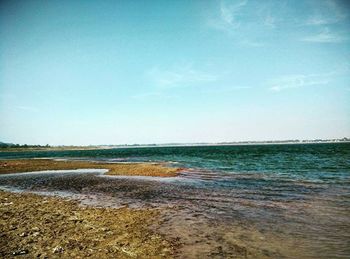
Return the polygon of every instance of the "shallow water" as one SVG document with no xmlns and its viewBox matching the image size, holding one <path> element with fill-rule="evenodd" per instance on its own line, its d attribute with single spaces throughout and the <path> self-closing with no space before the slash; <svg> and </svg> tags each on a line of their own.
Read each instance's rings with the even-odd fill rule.
<svg viewBox="0 0 350 259">
<path fill-rule="evenodd" d="M 350 256 L 350 144 L 333 144 L 248 146 L 151 148 L 53 152 L 7 153 L 0 154 L 3 158 L 34 157 L 49 157 L 75 159 L 100 160 L 113 162 L 120 161 L 172 161 L 174 165 L 187 168 L 178 178 L 118 177 L 102 176 L 98 170 L 87 173 L 77 172 L 7 175 L 0 176 L 0 186 L 20 190 L 63 195 L 81 200 L 85 204 L 117 207 L 127 205 L 133 207 L 145 206 L 171 208 L 165 216 L 164 233 L 176 233 L 185 241 L 182 252 L 190 257 L 229 257 L 239 253 L 244 257 L 250 254 L 264 257 L 346 258 Z"/>
</svg>

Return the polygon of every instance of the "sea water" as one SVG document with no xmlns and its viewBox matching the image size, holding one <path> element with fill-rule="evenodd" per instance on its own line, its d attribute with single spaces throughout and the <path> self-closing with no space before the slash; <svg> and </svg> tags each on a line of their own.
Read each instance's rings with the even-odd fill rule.
<svg viewBox="0 0 350 259">
<path fill-rule="evenodd" d="M 280 240 L 282 246 L 291 240 L 300 240 L 298 247 L 301 256 L 319 258 L 350 258 L 350 143 L 333 143 L 329 144 L 258 145 L 234 146 L 211 146 L 128 148 L 98 150 L 68 151 L 8 152 L 0 153 L 0 159 L 19 158 L 51 158 L 89 160 L 111 162 L 168 162 L 170 166 L 184 167 L 184 171 L 177 177 L 171 180 L 124 177 L 102 177 L 100 172 L 85 174 L 39 174 L 5 175 L 0 176 L 0 187 L 13 188 L 38 192 L 64 192 L 91 197 L 91 204 L 116 207 L 127 205 L 131 207 L 149 206 L 156 207 L 177 206 L 182 213 L 177 219 L 187 217 L 195 225 L 200 217 L 221 228 L 220 223 L 230 226 L 236 225 L 253 227 L 262 235 L 261 240 L 272 235 Z M 272 257 L 289 256 L 282 251 L 271 248 L 275 253 L 266 254 Z M 230 230 L 224 228 L 218 235 L 223 234 Z M 198 228 L 198 233 L 205 231 Z M 252 246 L 256 246 L 257 240 Z"/>
</svg>

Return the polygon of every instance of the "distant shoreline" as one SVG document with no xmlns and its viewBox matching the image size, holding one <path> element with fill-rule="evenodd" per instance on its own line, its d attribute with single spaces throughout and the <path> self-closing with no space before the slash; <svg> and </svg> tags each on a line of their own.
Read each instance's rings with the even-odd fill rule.
<svg viewBox="0 0 350 259">
<path fill-rule="evenodd" d="M 177 147 L 194 147 L 217 146 L 242 146 L 265 145 L 291 145 L 314 144 L 327 144 L 346 143 L 350 143 L 350 139 L 344 138 L 345 139 L 329 140 L 312 140 L 278 141 L 248 141 L 238 142 L 216 143 L 185 143 L 153 144 L 145 144 L 123 145 L 107 145 L 85 146 L 53 146 L 45 147 L 47 146 L 39 147 L 10 147 L 0 148 L 0 152 L 11 152 L 50 151 L 74 151 L 95 150 L 114 149 L 137 148 Z"/>
<path fill-rule="evenodd" d="M 96 146 L 92 147 L 78 146 L 66 146 L 68 147 L 63 146 L 57 147 L 54 146 L 50 147 L 35 147 L 31 148 L 19 147 L 12 147 L 0 148 L 0 153 L 3 152 L 13 152 L 40 151 L 75 151 L 90 150 L 94 150 L 107 149 L 107 148 Z"/>
</svg>

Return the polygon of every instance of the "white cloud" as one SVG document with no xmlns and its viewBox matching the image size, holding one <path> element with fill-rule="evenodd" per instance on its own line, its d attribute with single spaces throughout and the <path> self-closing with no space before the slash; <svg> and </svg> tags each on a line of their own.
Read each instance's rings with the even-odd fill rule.
<svg viewBox="0 0 350 259">
<path fill-rule="evenodd" d="M 337 1 L 331 0 L 327 0 L 329 1 L 316 1 L 316 3 L 313 9 L 314 10 L 314 14 L 307 19 L 306 24 L 311 26 L 328 25 L 337 23 L 347 18 L 347 13 L 345 10 L 346 8 L 340 6 Z"/>
<path fill-rule="evenodd" d="M 225 31 L 229 33 L 233 31 L 234 31 L 240 27 L 241 23 L 239 20 L 239 16 L 241 16 L 241 9 L 247 4 L 247 0 L 242 0 L 244 1 L 237 1 L 234 3 L 228 4 L 227 2 L 223 1 L 220 2 L 219 11 L 219 16 L 214 19 L 210 20 L 209 25 L 214 28 L 216 29 Z"/>
<path fill-rule="evenodd" d="M 247 1 L 245 0 L 244 1 L 240 1 L 233 4 L 227 5 L 223 0 L 221 3 L 220 10 L 221 14 L 221 18 L 224 23 L 234 28 L 240 26 L 240 23 L 236 17 L 239 13 L 240 9 L 247 4 Z"/>
<path fill-rule="evenodd" d="M 338 26 L 344 25 L 345 21 L 348 17 L 348 13 L 345 6 L 341 6 L 340 2 L 333 0 L 328 0 L 324 1 L 315 1 L 311 9 L 313 13 L 302 25 L 312 26 L 319 31 L 314 33 L 300 39 L 301 41 L 315 43 L 337 43 L 346 41 L 348 38 L 348 32 L 343 31 L 335 30 Z M 332 28 L 332 30 L 329 29 Z"/>
<path fill-rule="evenodd" d="M 276 92 L 277 92 L 288 89 L 306 87 L 306 86 L 319 85 L 327 85 L 331 81 L 331 77 L 335 74 L 332 72 L 330 73 L 321 74 L 297 75 L 288 75 L 273 79 L 268 83 L 269 87 L 269 90 Z"/>
<path fill-rule="evenodd" d="M 342 42 L 347 40 L 347 38 L 341 35 L 330 32 L 331 31 L 327 28 L 325 28 L 319 33 L 315 34 L 302 38 L 301 41 L 317 43 L 337 43 Z"/>
<path fill-rule="evenodd" d="M 332 22 L 328 19 L 317 15 L 311 17 L 306 21 L 306 25 L 326 25 L 331 23 Z"/>
<path fill-rule="evenodd" d="M 272 28 L 272 29 L 276 27 L 276 21 L 275 17 L 274 17 L 269 14 L 265 16 L 263 23 L 266 26 Z"/>
<path fill-rule="evenodd" d="M 257 40 L 259 36 L 266 28 L 273 29 L 276 27 L 276 18 L 271 15 L 271 11 L 267 5 L 264 5 L 264 10 L 259 10 L 262 8 L 255 8 L 254 4 L 248 6 L 248 0 L 232 1 L 231 2 L 222 0 L 219 5 L 215 16 L 208 19 L 208 25 L 212 28 L 225 33 L 234 40 L 235 43 L 245 47 L 261 47 L 266 45 L 259 40 Z"/>
<path fill-rule="evenodd" d="M 289 5 L 281 3 L 279 4 L 268 2 L 249 3 L 245 0 L 231 2 L 222 0 L 219 3 L 217 11 L 209 20 L 210 27 L 224 32 L 235 41 L 234 43 L 247 47 L 261 47 L 266 46 L 268 41 L 266 35 L 270 32 L 266 29 L 274 30 L 277 27 L 286 27 L 286 31 L 280 31 L 276 32 L 276 38 L 284 34 L 288 36 L 288 30 L 300 31 L 305 33 L 305 30 L 300 30 L 300 26 L 308 26 L 308 30 L 312 30 L 307 34 L 299 34 L 295 39 L 300 41 L 312 43 L 338 43 L 348 40 L 348 32 L 344 26 L 341 32 L 337 26 L 344 24 L 349 17 L 345 4 L 334 0 L 325 0 L 321 1 L 317 0 L 308 2 L 303 5 L 306 9 L 306 16 L 300 13 L 291 18 L 289 15 L 295 10 Z"/>
<path fill-rule="evenodd" d="M 157 67 L 152 68 L 151 70 L 146 73 L 152 82 L 154 84 L 158 87 L 165 88 L 182 87 L 186 87 L 193 86 L 199 83 L 202 83 L 215 81 L 218 79 L 217 76 L 212 74 L 203 72 L 195 69 L 190 65 L 183 66 L 178 66 L 172 69 L 167 70 L 163 70 Z"/>
</svg>

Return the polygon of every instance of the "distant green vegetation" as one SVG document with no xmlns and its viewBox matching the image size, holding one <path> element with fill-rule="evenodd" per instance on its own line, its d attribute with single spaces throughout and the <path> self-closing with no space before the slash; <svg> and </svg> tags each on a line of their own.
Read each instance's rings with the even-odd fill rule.
<svg viewBox="0 0 350 259">
<path fill-rule="evenodd" d="M 34 145 L 22 144 L 24 145 L 9 143 L 0 142 L 0 148 L 46 148 L 51 147 L 48 144 L 43 146 L 44 145 Z"/>
<path fill-rule="evenodd" d="M 51 146 L 47 144 L 48 145 L 38 145 L 18 144 L 0 142 L 0 152 L 15 152 L 20 151 L 18 152 L 25 151 L 50 151 L 71 150 L 82 150 L 99 149 L 102 147 L 98 146 Z"/>
</svg>

